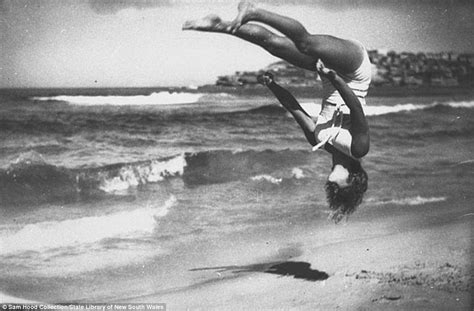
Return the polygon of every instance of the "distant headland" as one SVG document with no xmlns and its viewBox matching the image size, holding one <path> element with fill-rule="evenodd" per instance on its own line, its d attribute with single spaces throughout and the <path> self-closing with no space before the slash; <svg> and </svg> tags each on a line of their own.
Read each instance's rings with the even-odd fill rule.
<svg viewBox="0 0 474 311">
<path fill-rule="evenodd" d="M 377 50 L 369 50 L 368 54 L 372 64 L 372 72 L 371 95 L 380 96 L 443 95 L 473 93 L 474 85 L 474 53 L 466 53 L 445 52 L 437 53 L 418 53 Z M 215 84 L 199 87 L 205 89 L 211 90 L 215 88 L 226 91 L 232 90 L 238 93 L 253 90 L 258 93 L 258 84 L 256 78 L 259 73 L 266 71 L 270 71 L 276 74 L 277 81 L 289 88 L 304 94 L 318 95 L 321 88 L 321 82 L 317 77 L 316 73 L 296 67 L 285 61 L 278 61 L 258 71 L 238 71 L 231 75 L 219 76 Z"/>
</svg>

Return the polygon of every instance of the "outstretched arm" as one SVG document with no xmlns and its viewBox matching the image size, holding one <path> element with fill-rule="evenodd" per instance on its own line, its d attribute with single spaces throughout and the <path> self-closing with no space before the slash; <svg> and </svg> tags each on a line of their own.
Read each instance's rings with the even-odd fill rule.
<svg viewBox="0 0 474 311">
<path fill-rule="evenodd" d="M 335 71 L 325 67 L 322 61 L 318 61 L 317 66 L 318 73 L 328 79 L 339 92 L 345 103 L 350 110 L 351 126 L 349 130 L 353 138 L 351 148 L 351 152 L 355 157 L 360 158 L 364 156 L 368 153 L 370 145 L 369 126 L 367 121 L 361 104 L 358 97 L 354 93 L 350 87 L 346 83 Z"/>
<path fill-rule="evenodd" d="M 314 134 L 315 128 L 315 124 L 311 118 L 303 109 L 291 93 L 287 90 L 279 85 L 275 82 L 271 73 L 267 72 L 258 77 L 258 81 L 268 87 L 276 97 L 283 106 L 290 112 L 296 121 L 302 129 L 308 142 L 313 146 L 317 144 Z"/>
</svg>

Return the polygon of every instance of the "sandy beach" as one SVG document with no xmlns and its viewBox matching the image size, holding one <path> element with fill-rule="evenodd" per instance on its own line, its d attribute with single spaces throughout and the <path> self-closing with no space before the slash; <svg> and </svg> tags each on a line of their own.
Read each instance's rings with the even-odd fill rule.
<svg viewBox="0 0 474 311">
<path fill-rule="evenodd" d="M 473 285 L 471 261 L 473 253 L 472 246 L 472 236 L 473 216 L 472 211 L 455 208 L 447 209 L 440 203 L 427 210 L 418 206 L 370 208 L 358 213 L 345 224 L 337 225 L 328 224 L 322 228 L 312 227 L 282 230 L 283 235 L 274 236 L 275 232 L 254 232 L 250 234 L 253 240 L 248 246 L 236 245 L 230 240 L 222 240 L 222 247 L 236 247 L 221 252 L 233 253 L 234 258 L 212 260 L 217 266 L 197 267 L 186 272 L 194 279 L 207 278 L 204 282 L 143 297 L 135 297 L 129 302 L 165 302 L 170 310 L 471 310 Z M 266 253 L 275 253 L 260 259 L 255 258 L 248 262 L 249 253 Z"/>
</svg>

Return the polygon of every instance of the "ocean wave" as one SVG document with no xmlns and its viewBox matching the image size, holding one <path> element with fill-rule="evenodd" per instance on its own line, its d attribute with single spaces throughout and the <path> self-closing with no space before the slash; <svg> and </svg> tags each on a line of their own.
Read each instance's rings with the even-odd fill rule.
<svg viewBox="0 0 474 311">
<path fill-rule="evenodd" d="M 418 196 L 414 197 L 410 197 L 397 199 L 379 200 L 375 199 L 370 199 L 366 200 L 366 203 L 368 203 L 372 205 L 385 205 L 389 204 L 400 205 L 406 205 L 410 206 L 421 205 L 429 203 L 442 202 L 447 200 L 447 198 L 445 197 L 427 197 Z"/>
<path fill-rule="evenodd" d="M 167 160 L 159 161 L 161 160 L 153 160 L 147 163 L 141 163 L 133 165 L 128 165 L 121 167 L 116 175 L 111 177 L 105 176 L 102 176 L 99 187 L 102 190 L 108 193 L 117 193 L 126 190 L 131 187 L 162 181 L 167 177 L 183 175 L 184 169 L 186 165 L 186 161 L 183 154 Z M 107 171 L 106 175 L 107 175 L 111 172 Z"/>
<path fill-rule="evenodd" d="M 72 202 L 83 199 L 101 198 L 105 195 L 119 195 L 130 194 L 128 190 L 149 184 L 161 182 L 171 178 L 182 178 L 185 184 L 191 187 L 208 184 L 223 183 L 238 180 L 243 180 L 260 175 L 268 175 L 275 171 L 275 167 L 281 168 L 304 164 L 313 156 L 308 150 L 268 150 L 262 151 L 246 150 L 242 151 L 222 150 L 213 150 L 194 153 L 184 153 L 169 157 L 130 163 L 120 163 L 93 168 L 75 169 L 69 169 L 55 166 L 45 162 L 38 153 L 23 155 L 6 169 L 0 171 L 0 206 L 13 206 L 44 203 L 49 202 Z M 302 171 L 293 169 L 292 174 L 302 178 Z"/>
<path fill-rule="evenodd" d="M 305 177 L 303 170 L 297 167 L 294 167 L 292 170 L 292 177 L 296 179 L 301 179 Z"/>
<path fill-rule="evenodd" d="M 172 177 L 181 177 L 187 164 L 185 154 L 181 154 L 175 156 L 164 158 L 131 163 L 121 163 L 90 169 L 79 170 L 75 175 L 77 188 L 81 194 L 88 195 L 97 193 L 99 191 L 110 194 L 127 194 L 129 189 L 152 183 L 156 183 Z"/>
<path fill-rule="evenodd" d="M 172 157 L 132 163 L 117 164 L 88 169 L 69 169 L 52 165 L 44 161 L 39 154 L 34 152 L 22 155 L 5 170 L 0 170 L 0 206 L 13 206 L 53 202 L 73 202 L 83 198 L 90 198 L 96 195 L 105 194 L 123 194 L 127 189 L 150 183 L 155 183 L 174 176 L 182 176 L 186 161 L 183 154 Z"/>
<path fill-rule="evenodd" d="M 252 181 L 264 181 L 272 183 L 277 185 L 281 183 L 283 179 L 281 178 L 277 178 L 270 175 L 257 175 L 257 176 L 250 177 Z"/>
<path fill-rule="evenodd" d="M 267 182 L 272 184 L 279 185 L 291 179 L 295 179 L 296 180 L 300 179 L 305 178 L 305 176 L 303 170 L 297 167 L 293 167 L 291 171 L 291 178 L 289 177 L 285 178 L 281 177 L 275 177 L 269 174 L 260 174 L 249 178 L 253 181 L 262 182 Z"/>
<path fill-rule="evenodd" d="M 399 104 L 391 106 L 382 105 L 378 106 L 374 105 L 368 105 L 364 106 L 364 111 L 367 116 L 376 116 L 393 113 L 408 111 L 423 109 L 430 107 L 429 105 L 425 105 L 415 104 L 407 103 L 409 104 Z M 321 104 L 317 103 L 308 102 L 304 102 L 300 104 L 304 110 L 311 116 L 316 117 L 318 116 L 321 109 Z"/>
<path fill-rule="evenodd" d="M 289 166 L 288 169 L 283 172 L 279 172 L 279 174 L 275 176 L 268 174 L 260 174 L 250 177 L 250 181 L 251 180 L 260 184 L 264 184 L 283 185 L 283 186 L 290 185 L 295 185 L 294 181 L 304 179 L 305 175 L 302 169 L 298 167 L 293 167 L 290 174 L 289 170 Z"/>
<path fill-rule="evenodd" d="M 156 220 L 166 215 L 170 209 L 177 201 L 175 197 L 171 196 L 163 205 L 157 208 L 151 207 L 147 207 L 129 211 L 124 211 L 102 216 L 88 217 L 58 221 L 45 222 L 29 224 L 12 234 L 4 234 L 0 239 L 0 247 L 2 250 L 2 255 L 10 255 L 16 253 L 28 251 L 35 251 L 39 252 L 62 247 L 70 247 L 78 245 L 94 243 L 105 239 L 116 238 L 133 238 L 147 236 L 151 235 L 155 228 Z"/>
<path fill-rule="evenodd" d="M 199 99 L 199 101 L 203 102 L 206 101 L 215 101 L 226 100 L 235 99 L 236 97 L 237 96 L 227 93 L 222 92 L 220 93 L 204 93 L 200 94 L 202 95 Z"/>
<path fill-rule="evenodd" d="M 167 105 L 193 103 L 198 102 L 201 98 L 209 94 L 196 93 L 176 92 L 160 91 L 162 92 L 155 92 L 149 95 L 119 96 L 82 96 L 78 95 L 74 96 L 65 95 L 45 97 L 32 97 L 32 100 L 41 101 L 55 101 L 66 102 L 73 105 L 94 106 L 112 105 L 119 106 L 159 105 Z"/>
<path fill-rule="evenodd" d="M 186 185 L 191 186 L 229 182 L 236 180 L 243 180 L 256 176 L 266 176 L 275 170 L 275 165 L 279 168 L 290 167 L 296 164 L 304 164 L 312 155 L 309 151 L 301 150 L 266 150 L 262 151 L 248 150 L 213 150 L 193 153 L 185 153 L 167 158 L 141 162 L 124 164 L 117 164 L 84 171 L 77 175 L 80 189 L 84 189 L 91 186 L 105 192 L 115 194 L 123 192 L 130 188 L 162 181 L 174 177 L 182 178 Z M 292 173 L 302 178 L 302 171 L 295 168 Z"/>
<path fill-rule="evenodd" d="M 464 108 L 474 108 L 474 101 L 453 101 L 441 103 L 436 102 L 429 104 L 412 104 L 412 103 L 392 105 L 393 106 L 383 105 L 371 105 L 369 104 L 364 107 L 365 114 L 368 116 L 377 116 L 401 112 L 405 112 L 417 110 L 428 109 L 436 107 Z M 312 102 L 304 102 L 300 104 L 304 110 L 310 115 L 314 117 L 318 116 L 321 109 L 321 104 Z M 258 108 L 263 112 L 274 112 L 275 110 L 270 108 L 268 109 L 262 108 Z"/>
<path fill-rule="evenodd" d="M 186 155 L 186 161 L 187 165 L 184 170 L 183 178 L 186 184 L 191 186 L 207 184 L 222 183 L 238 180 L 245 180 L 252 177 L 269 175 L 273 173 L 275 169 L 290 168 L 296 165 L 306 164 L 312 158 L 312 154 L 306 150 L 287 150 L 269 150 L 261 151 L 247 150 L 238 152 L 227 150 L 218 150 L 195 153 Z"/>
<path fill-rule="evenodd" d="M 0 206 L 5 205 L 19 205 L 32 202 L 38 202 L 36 203 L 55 201 L 62 201 L 73 198 L 77 195 L 78 191 L 75 179 L 74 173 L 69 170 L 46 163 L 39 153 L 33 152 L 29 152 L 19 156 L 6 170 L 0 170 Z"/>
<path fill-rule="evenodd" d="M 440 105 L 445 105 L 454 108 L 474 108 L 474 101 L 463 101 L 457 102 L 451 101 L 453 102 L 448 102 Z"/>
<path fill-rule="evenodd" d="M 469 160 L 462 161 L 453 165 L 457 166 L 473 166 L 474 164 L 474 159 L 471 159 Z"/>
<path fill-rule="evenodd" d="M 367 116 L 376 116 L 394 113 L 410 111 L 416 110 L 425 109 L 430 107 L 430 105 L 426 105 L 414 104 L 409 103 L 407 104 L 399 104 L 392 106 L 368 106 L 364 107 L 365 112 Z"/>
</svg>

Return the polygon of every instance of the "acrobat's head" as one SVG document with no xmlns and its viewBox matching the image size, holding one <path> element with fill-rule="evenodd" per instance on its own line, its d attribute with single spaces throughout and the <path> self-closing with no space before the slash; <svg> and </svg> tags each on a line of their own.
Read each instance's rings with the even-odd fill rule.
<svg viewBox="0 0 474 311">
<path fill-rule="evenodd" d="M 367 189 L 368 185 L 368 178 L 367 174 L 358 161 L 354 161 L 348 168 L 340 164 L 335 164 L 325 186 L 327 200 L 332 211 L 331 217 L 336 223 L 343 219 L 346 216 L 354 212 L 357 206 L 361 204 L 363 196 Z"/>
</svg>

